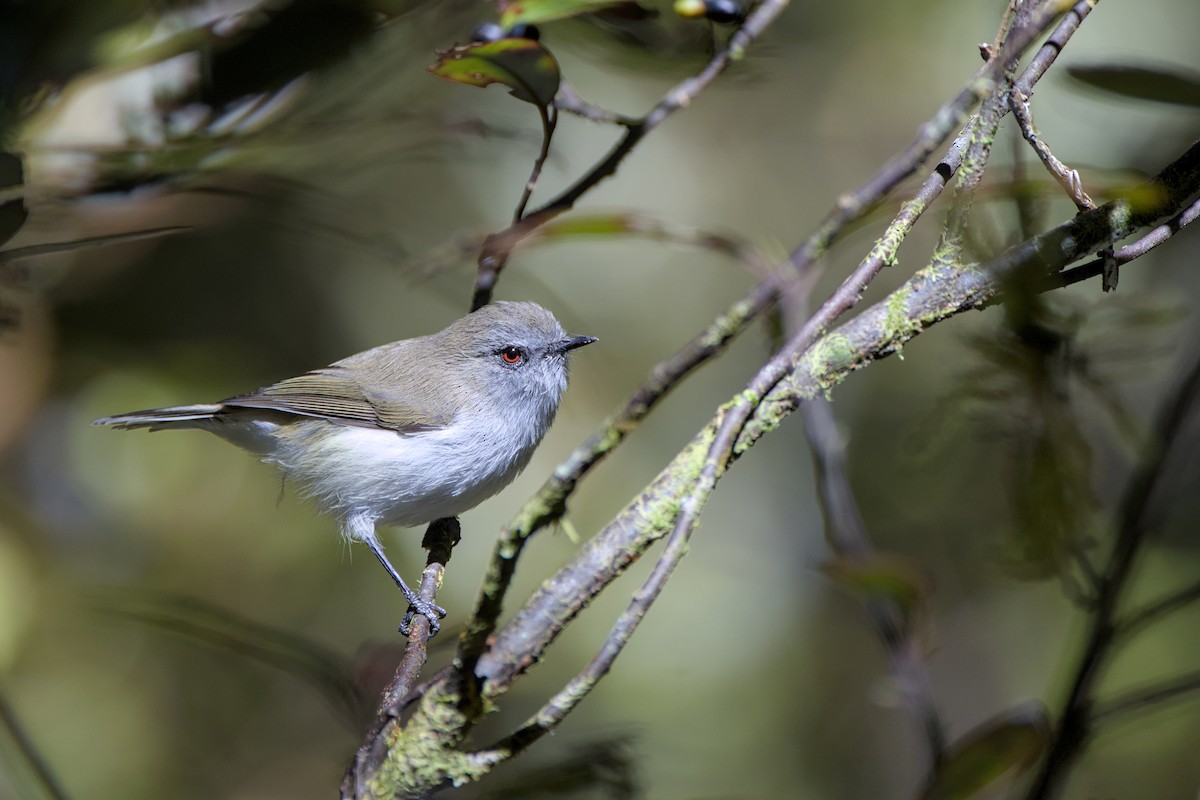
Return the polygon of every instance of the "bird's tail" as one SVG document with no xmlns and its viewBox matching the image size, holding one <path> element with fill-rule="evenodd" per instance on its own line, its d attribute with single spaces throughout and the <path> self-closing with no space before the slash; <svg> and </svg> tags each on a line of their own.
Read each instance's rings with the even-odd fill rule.
<svg viewBox="0 0 1200 800">
<path fill-rule="evenodd" d="M 92 425 L 109 426 L 119 429 L 128 429 L 147 428 L 152 431 L 156 430 L 174 428 L 205 427 L 205 423 L 212 420 L 215 415 L 224 408 L 219 403 L 218 404 L 193 405 L 138 411 L 94 420 Z"/>
</svg>

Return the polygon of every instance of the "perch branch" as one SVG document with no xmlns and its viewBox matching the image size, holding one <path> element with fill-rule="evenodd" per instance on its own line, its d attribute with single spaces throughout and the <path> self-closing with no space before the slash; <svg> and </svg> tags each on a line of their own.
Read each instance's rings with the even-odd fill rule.
<svg viewBox="0 0 1200 800">
<path fill-rule="evenodd" d="M 507 625 L 497 631 L 470 675 L 464 675 L 461 662 L 448 674 L 432 681 L 403 727 L 393 722 L 376 738 L 380 761 L 366 782 L 363 797 L 419 797 L 435 787 L 476 780 L 504 757 L 494 752 L 467 753 L 460 750 L 467 732 L 487 707 L 540 658 L 566 623 L 656 541 L 689 526 L 723 471 L 760 438 L 777 427 L 804 400 L 829 391 L 852 372 L 890 354 L 931 325 L 993 300 L 1013 271 L 1035 267 L 1049 271 L 1061 269 L 1111 242 L 1177 213 L 1200 186 L 1200 147 L 1197 143 L 1160 174 L 1154 184 L 1161 202 L 1152 207 L 1132 208 L 1126 200 L 1109 203 L 1016 246 L 983 265 L 957 266 L 934 264 L 920 271 L 896 292 L 797 353 L 793 340 L 754 377 L 747 389 L 719 409 L 716 415 L 640 494 L 562 568 L 541 585 Z"/>
</svg>

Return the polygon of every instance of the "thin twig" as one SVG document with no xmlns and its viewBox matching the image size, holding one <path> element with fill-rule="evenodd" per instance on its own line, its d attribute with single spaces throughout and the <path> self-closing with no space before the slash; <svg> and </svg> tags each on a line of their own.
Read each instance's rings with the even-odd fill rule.
<svg viewBox="0 0 1200 800">
<path fill-rule="evenodd" d="M 687 106 L 735 61 L 743 57 L 747 48 L 769 27 L 788 5 L 788 0 L 764 0 L 698 74 L 677 84 L 640 120 L 623 119 L 619 121 L 626 129 L 624 135 L 609 153 L 571 186 L 536 210 L 520 214 L 510 227 L 489 237 L 480 254 L 476 281 L 473 291 L 472 308 L 476 309 L 489 302 L 499 273 L 507 262 L 507 250 L 497 251 L 496 244 L 511 242 L 569 209 L 585 194 L 606 178 L 613 174 L 643 138 L 673 114 Z M 560 85 L 559 99 L 574 108 L 582 108 L 571 103 L 573 90 Z"/>
<path fill-rule="evenodd" d="M 1069 766 L 1083 748 L 1095 724 L 1094 690 L 1116 642 L 1116 618 L 1120 601 L 1140 548 L 1151 528 L 1148 513 L 1172 449 L 1181 439 L 1176 433 L 1192 418 L 1200 390 L 1200 351 L 1199 347 L 1193 354 L 1180 383 L 1159 412 L 1146 457 L 1130 478 L 1121 505 L 1116 541 L 1105 568 L 1086 644 L 1074 670 L 1073 685 L 1064 704 L 1050 749 L 1027 796 L 1031 800 L 1045 800 L 1055 795 Z"/>
<path fill-rule="evenodd" d="M 592 103 L 581 97 L 564 78 L 560 83 L 558 92 L 555 97 L 554 104 L 559 110 L 593 122 L 629 126 L 639 124 L 637 119 L 619 114 Z"/>
<path fill-rule="evenodd" d="M 674 529 L 650 575 L 639 590 L 635 592 L 627 608 L 619 617 L 601 647 L 585 668 L 573 678 L 518 730 L 481 752 L 496 763 L 510 759 L 553 730 L 590 692 L 610 669 L 631 638 L 687 551 L 690 537 L 695 528 L 695 519 L 703 503 L 685 501 L 688 507 L 682 508 Z M 715 485 L 715 475 L 710 481 Z"/>
<path fill-rule="evenodd" d="M 1144 711 L 1180 696 L 1200 691 L 1200 672 L 1192 672 L 1177 678 L 1127 692 L 1114 699 L 1097 704 L 1092 714 L 1092 724 L 1107 722 L 1133 712 Z"/>
<path fill-rule="evenodd" d="M 676 112 L 686 107 L 733 63 L 743 57 L 747 48 L 754 43 L 788 6 L 788 0 L 763 0 L 730 37 L 724 48 L 720 49 L 700 72 L 676 85 L 639 121 L 626 123 L 626 134 L 604 159 L 573 185 L 533 213 L 538 215 L 560 212 L 571 208 L 580 197 L 604 179 L 614 174 L 624 160 L 642 139 Z"/>
<path fill-rule="evenodd" d="M 1035 128 L 1027 96 L 1015 89 L 1009 94 L 1009 106 L 1018 122 L 1022 134 L 1047 169 L 1068 195 L 1079 211 L 1085 211 L 1095 208 L 1096 204 L 1084 190 L 1078 171 L 1068 167 L 1055 156 Z"/>
<path fill-rule="evenodd" d="M 918 130 L 917 136 L 909 146 L 896 155 L 861 186 L 839 197 L 836 208 L 825 217 L 815 232 L 793 251 L 791 259 L 798 270 L 821 257 L 849 222 L 860 217 L 918 169 L 941 143 L 964 125 L 971 110 L 990 93 L 1004 66 L 998 51 L 952 99 L 940 107 Z M 1031 60 L 1017 84 L 1028 94 L 1053 62 L 1067 41 L 1098 0 L 1079 0 Z M 1056 0 L 1043 5 L 1032 20 L 1008 34 L 1002 49 L 1006 61 L 1011 53 L 1022 53 L 1064 8 L 1065 2 Z"/>
<path fill-rule="evenodd" d="M 1168 240 L 1186 226 L 1200 217 L 1200 197 L 1197 200 L 1166 222 L 1158 226 L 1129 245 L 1116 250 L 1113 257 L 1118 264 L 1125 264 L 1140 257 Z M 1048 288 L 1058 288 L 1068 286 L 1101 275 L 1107 261 L 1101 258 L 1052 275 L 1047 278 Z"/>
<path fill-rule="evenodd" d="M 533 166 L 515 211 L 513 219 L 514 224 L 518 223 L 523 219 L 527 205 L 536 187 L 545 163 L 548 157 L 551 143 L 557 122 L 557 109 L 553 106 L 543 107 L 539 106 L 538 109 L 543 131 L 541 148 Z"/>
<path fill-rule="evenodd" d="M 817 480 L 817 492 L 825 523 L 826 537 L 833 551 L 845 559 L 862 559 L 868 557 L 873 549 L 852 490 L 845 466 L 845 447 L 829 401 L 823 397 L 815 397 L 801 404 L 800 410 Z M 867 603 L 868 618 L 884 645 L 893 680 L 921 728 L 928 750 L 927 772 L 941 764 L 946 744 L 945 730 L 933 698 L 932 686 L 916 638 L 903 624 L 893 605 L 871 598 Z M 892 263 L 898 248 L 917 221 L 939 195 L 958 166 L 966 141 L 965 132 L 953 144 L 947 156 L 927 178 L 914 196 L 902 204 L 900 212 L 868 256 L 883 264 Z M 808 262 L 807 269 L 798 273 L 783 295 L 782 309 L 787 333 L 794 336 L 808 317 L 815 262 Z"/>
<path fill-rule="evenodd" d="M 824 397 L 817 397 L 802 403 L 800 410 L 813 459 L 827 536 L 832 549 L 842 559 L 860 561 L 870 557 L 873 548 L 857 506 L 846 470 L 844 442 L 838 430 L 830 403 Z M 895 685 L 921 729 L 928 752 L 927 773 L 935 770 L 942 761 L 946 745 L 945 727 L 939 715 L 919 641 L 892 603 L 871 598 L 866 603 L 868 618 L 884 646 Z"/>
<path fill-rule="evenodd" d="M 1150 624 L 1172 613 L 1200 600 L 1200 580 L 1184 588 L 1170 592 L 1143 607 L 1119 623 L 1116 632 L 1118 636 L 1127 639 L 1144 629 Z"/>
</svg>

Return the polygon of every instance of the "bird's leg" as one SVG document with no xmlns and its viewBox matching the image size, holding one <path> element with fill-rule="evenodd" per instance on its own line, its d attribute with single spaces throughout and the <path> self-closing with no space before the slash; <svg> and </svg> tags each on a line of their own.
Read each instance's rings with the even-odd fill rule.
<svg viewBox="0 0 1200 800">
<path fill-rule="evenodd" d="M 364 540 L 372 552 L 387 571 L 393 580 L 403 593 L 410 606 L 399 627 L 399 631 L 406 637 L 409 633 L 409 623 L 414 613 L 419 613 L 428 619 L 430 627 L 430 637 L 436 635 L 440 628 L 440 619 L 446 615 L 446 610 L 439 606 L 422 598 L 406 584 L 395 568 L 390 564 L 376 538 L 373 536 Z"/>
</svg>

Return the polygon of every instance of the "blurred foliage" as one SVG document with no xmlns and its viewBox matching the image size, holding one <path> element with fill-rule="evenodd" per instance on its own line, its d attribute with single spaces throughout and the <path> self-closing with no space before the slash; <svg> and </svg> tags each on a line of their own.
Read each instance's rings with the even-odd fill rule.
<svg viewBox="0 0 1200 800">
<path fill-rule="evenodd" d="M 1068 75 L 1086 85 L 1125 97 L 1193 107 L 1200 106 L 1200 73 L 1187 71 L 1171 67 L 1106 63 L 1093 65 L 1072 65 L 1066 70 Z"/>
<path fill-rule="evenodd" d="M 510 38 L 497 41 L 468 45 L 439 53 L 438 62 L 429 68 L 432 74 L 456 82 L 479 87 L 500 84 L 509 88 L 515 98 L 544 108 L 551 104 L 558 90 L 561 76 L 553 56 L 536 42 L 529 39 Z"/>
<path fill-rule="evenodd" d="M 209 436 L 118 436 L 86 425 L 99 414 L 227 396 L 389 340 L 436 330 L 467 309 L 476 244 L 508 222 L 543 133 L 527 109 L 501 91 L 471 92 L 431 79 L 425 67 L 487 20 L 540 21 L 540 41 L 515 49 L 550 56 L 582 96 L 628 116 L 645 113 L 672 85 L 701 67 L 717 36 L 710 24 L 680 18 L 668 3 L 617 4 L 549 22 L 551 3 L 384 2 L 78 2 L 0 3 L 0 503 L 0 689 L 71 797 L 298 798 L 330 796 L 359 737 L 340 723 L 364 712 L 395 660 L 398 600 L 364 552 L 341 553 L 332 522 L 315 517 L 265 468 Z M 807 457 L 795 426 L 765 440 L 722 482 L 684 566 L 595 695 L 548 741 L 463 796 L 911 798 L 999 791 L 1044 746 L 1045 720 L 1020 704 L 1035 696 L 1054 708 L 1084 615 L 1059 588 L 1084 585 L 1179 350 L 1194 328 L 1196 235 L 1192 228 L 1124 271 L 1116 298 L 1085 284 L 1047 298 L 1015 285 L 1008 306 L 945 324 L 837 389 L 834 410 L 850 435 L 848 459 L 865 524 L 885 557 L 819 574 L 827 560 Z M 795 2 L 759 47 L 653 136 L 583 204 L 515 252 L 498 293 L 550 305 L 569 327 L 601 337 L 595 359 L 579 364 L 557 425 L 516 485 L 468 515 L 443 596 L 455 625 L 474 596 L 493 531 L 569 450 L 648 373 L 760 275 L 779 249 L 806 234 L 845 191 L 873 173 L 978 66 L 977 42 L 991 38 L 1003 4 L 927 0 L 905 4 Z M 1039 126 L 1097 197 L 1133 182 L 1198 133 L 1189 101 L 1200 6 L 1151 0 L 1099 7 L 1061 58 L 1070 73 L 1107 91 L 1083 94 L 1053 71 L 1032 100 Z M 684 385 L 572 500 L 570 525 L 586 535 L 607 521 L 766 356 L 770 336 L 756 330 Z M 1200 727 L 1193 700 L 1177 712 L 1103 730 L 1066 796 L 1192 796 L 1200 777 L 1191 749 Z M 919 613 L 936 699 L 956 743 L 932 784 L 921 765 L 916 735 L 861 608 L 831 584 Z M 1015 137 L 1011 159 L 992 166 L 970 234 L 982 254 L 1074 212 Z M 1135 594 L 1152 598 L 1195 580 L 1195 448 L 1184 448 L 1158 503 L 1162 527 L 1141 558 Z M 599 599 L 489 724 L 507 731 L 590 658 L 639 574 Z M 1193 607 L 1131 642 L 1106 682 L 1115 690 L 1200 664 Z M 537 195 L 550 197 L 603 155 L 620 131 L 563 116 Z M 876 237 L 885 207 L 831 253 L 816 298 L 835 287 Z M 537 540 L 520 574 L 527 591 L 576 548 L 565 536 Z M 920 228 L 868 299 L 876 299 L 921 263 L 932 236 Z M 21 757 L 5 744 L 0 797 L 16 796 Z M 422 564 L 415 537 L 405 534 L 389 551 L 406 573 Z M 1173 66 L 1129 68 L 1128 56 Z"/>
<path fill-rule="evenodd" d="M 1045 709 L 1038 707 L 1016 709 L 969 732 L 952 745 L 943 762 L 937 769 L 931 783 L 921 795 L 922 800 L 969 800 L 976 797 L 996 795 L 1003 784 L 1010 783 L 1036 763 L 1047 748 L 1050 736 L 1049 724 Z"/>
</svg>

